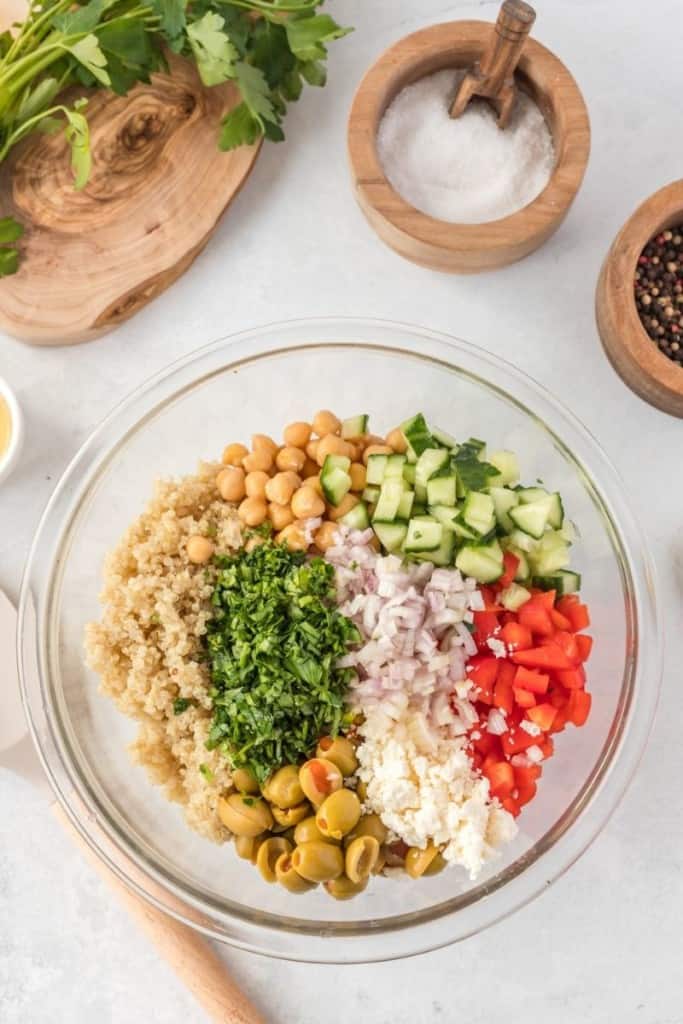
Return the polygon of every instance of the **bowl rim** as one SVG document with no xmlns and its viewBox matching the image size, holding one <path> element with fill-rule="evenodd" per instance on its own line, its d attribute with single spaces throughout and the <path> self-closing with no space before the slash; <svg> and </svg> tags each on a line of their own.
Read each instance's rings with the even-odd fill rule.
<svg viewBox="0 0 683 1024">
<path fill-rule="evenodd" d="M 623 484 L 595 439 L 546 389 L 497 356 L 446 335 L 410 325 L 356 318 L 319 318 L 265 325 L 218 340 L 182 358 L 141 385 L 117 406 L 91 434 L 67 468 L 44 511 L 28 559 L 21 590 L 18 631 L 18 655 L 23 698 L 30 728 L 42 763 L 57 798 L 77 830 L 99 858 L 130 888 L 165 912 L 210 937 L 252 951 L 286 959 L 326 963 L 360 963 L 397 959 L 445 946 L 494 923 L 531 900 L 570 867 L 603 828 L 622 797 L 643 752 L 655 713 L 661 673 L 661 626 L 657 617 L 653 565 L 627 501 Z M 352 925 L 224 911 L 197 892 L 168 877 L 161 866 L 150 864 L 96 799 L 75 762 L 67 737 L 56 728 L 50 681 L 50 643 L 57 637 L 52 598 L 68 551 L 69 532 L 78 516 L 78 509 L 121 444 L 161 408 L 210 376 L 256 357 L 322 346 L 371 348 L 421 359 L 467 373 L 535 417 L 584 477 L 584 483 L 606 517 L 613 548 L 621 568 L 628 629 L 626 668 L 622 692 L 626 694 L 589 780 L 561 818 L 533 847 L 492 879 L 469 891 L 466 899 L 451 899 L 435 908 L 380 922 L 369 919 Z M 587 475 L 582 456 L 599 471 L 600 487 Z M 458 354 L 487 375 L 462 370 Z M 544 409 L 561 425 L 550 428 L 538 411 Z M 557 429 L 570 435 L 575 454 L 557 433 Z M 429 350 L 428 356 L 415 349 L 416 340 Z M 530 410 L 517 395 L 533 398 Z M 638 692 L 638 715 L 633 713 L 635 688 Z M 312 344 L 301 344 L 305 337 L 316 338 Z M 150 394 L 158 400 L 149 408 Z M 465 920 L 457 917 L 466 908 Z"/>
<path fill-rule="evenodd" d="M 15 393 L 5 378 L 0 376 L 0 398 L 4 399 L 9 409 L 12 427 L 9 444 L 4 454 L 0 455 L 0 483 L 4 482 L 10 475 L 16 466 L 23 446 L 25 429 L 23 413 L 17 397 Z"/>
<path fill-rule="evenodd" d="M 563 62 L 536 39 L 528 38 L 517 68 L 522 78 L 534 83 L 536 68 L 542 68 L 552 82 L 555 94 L 563 93 L 566 123 L 562 128 L 562 144 L 548 184 L 530 203 L 504 218 L 473 224 L 443 221 L 415 208 L 390 183 L 383 169 L 376 142 L 377 127 L 387 106 L 406 82 L 413 81 L 412 72 L 421 69 L 425 62 L 424 50 L 428 50 L 440 68 L 455 67 L 451 54 L 456 43 L 480 48 L 493 28 L 492 23 L 476 20 L 461 20 L 432 25 L 401 38 L 382 53 L 364 75 L 356 91 L 348 118 L 347 149 L 357 197 L 364 211 L 379 219 L 393 233 L 455 257 L 477 252 L 492 256 L 526 244 L 540 245 L 563 220 L 582 183 L 590 153 L 590 122 L 587 107 L 577 83 Z"/>
<path fill-rule="evenodd" d="M 670 414 L 683 417 L 683 366 L 668 358 L 649 337 L 641 321 L 633 295 L 633 282 L 639 256 L 649 241 L 661 231 L 683 221 L 683 179 L 678 179 L 661 188 L 643 200 L 621 227 L 605 258 L 596 290 L 596 318 L 601 339 L 610 362 L 632 390 L 645 400 Z"/>
</svg>

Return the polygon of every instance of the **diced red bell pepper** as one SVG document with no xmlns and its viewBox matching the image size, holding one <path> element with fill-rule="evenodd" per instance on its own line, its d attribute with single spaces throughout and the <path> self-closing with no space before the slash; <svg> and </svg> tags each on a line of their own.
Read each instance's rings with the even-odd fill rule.
<svg viewBox="0 0 683 1024">
<path fill-rule="evenodd" d="M 482 770 L 488 779 L 490 784 L 490 791 L 492 796 L 502 799 L 511 796 L 512 792 L 515 787 L 515 779 L 513 767 L 506 761 L 499 761 L 497 764 L 488 766 L 485 764 Z"/>
<path fill-rule="evenodd" d="M 488 649 L 486 643 L 490 636 L 496 635 L 500 627 L 496 613 L 487 611 L 478 611 L 473 613 L 473 620 L 475 629 L 474 638 L 480 651 Z"/>
<path fill-rule="evenodd" d="M 515 767 L 515 780 L 517 788 L 522 788 L 527 786 L 531 783 L 535 782 L 541 777 L 542 771 L 541 765 L 532 764 L 528 766 L 519 766 Z"/>
<path fill-rule="evenodd" d="M 551 590 L 545 591 L 533 588 L 531 601 L 543 607 L 548 611 L 551 611 L 555 606 L 556 590 Z"/>
<path fill-rule="evenodd" d="M 504 569 L 503 574 L 497 582 L 499 588 L 503 589 L 509 586 L 514 580 L 520 564 L 520 559 L 510 551 L 505 551 L 503 557 L 503 563 Z"/>
<path fill-rule="evenodd" d="M 532 781 L 525 785 L 517 787 L 516 800 L 519 806 L 522 807 L 531 801 L 535 796 L 537 791 L 537 787 L 536 783 Z"/>
<path fill-rule="evenodd" d="M 500 637 L 510 651 L 531 648 L 533 643 L 531 631 L 528 627 L 522 625 L 518 622 L 512 621 L 502 626 Z"/>
<path fill-rule="evenodd" d="M 478 589 L 483 599 L 485 608 L 486 611 L 499 612 L 503 610 L 503 608 L 497 600 L 497 596 L 493 587 L 484 585 L 480 585 Z"/>
<path fill-rule="evenodd" d="M 506 756 L 521 753 L 530 747 L 538 744 L 539 737 L 530 735 L 527 731 L 518 726 L 511 729 L 501 737 L 501 745 L 503 752 Z"/>
<path fill-rule="evenodd" d="M 587 628 L 590 624 L 590 618 L 587 606 L 581 603 L 575 595 L 567 595 L 558 602 L 558 611 L 570 620 L 574 632 L 578 632 Z"/>
<path fill-rule="evenodd" d="M 565 729 L 567 722 L 567 701 L 563 706 L 556 709 L 556 714 L 552 725 L 548 731 L 553 734 L 563 731 Z"/>
<path fill-rule="evenodd" d="M 586 675 L 582 665 L 579 665 L 578 667 L 566 670 L 560 670 L 555 673 L 557 680 L 567 689 L 571 690 L 584 688 L 586 680 Z"/>
<path fill-rule="evenodd" d="M 487 704 L 491 704 L 493 699 L 493 689 L 498 671 L 498 660 L 493 655 L 477 654 L 470 659 L 466 668 L 467 674 L 478 691 L 475 698 Z"/>
<path fill-rule="evenodd" d="M 553 608 L 549 612 L 551 620 L 556 629 L 567 631 L 572 629 L 571 620 L 560 613 L 557 609 Z"/>
<path fill-rule="evenodd" d="M 549 703 L 543 703 L 535 706 L 527 711 L 527 717 L 544 732 L 549 731 L 552 726 L 557 714 L 557 708 Z"/>
<path fill-rule="evenodd" d="M 487 731 L 480 731 L 480 736 L 476 739 L 472 741 L 474 748 L 486 758 L 492 753 L 495 757 L 498 761 L 501 756 L 499 740 L 497 736 Z"/>
<path fill-rule="evenodd" d="M 536 699 L 533 693 L 529 690 L 518 688 L 513 688 L 513 697 L 515 702 L 519 707 L 527 709 L 535 706 Z"/>
<path fill-rule="evenodd" d="M 590 712 L 592 701 L 591 694 L 582 689 L 576 689 L 571 691 L 567 707 L 568 720 L 577 726 L 584 726 Z"/>
<path fill-rule="evenodd" d="M 494 688 L 493 699 L 494 706 L 509 713 L 513 710 L 514 703 L 513 686 L 513 680 L 516 672 L 516 668 L 511 662 L 501 659 Z"/>
<path fill-rule="evenodd" d="M 562 649 L 573 665 L 578 665 L 581 660 L 576 637 L 573 633 L 565 631 L 558 630 L 553 635 L 546 643 L 554 643 Z"/>
<path fill-rule="evenodd" d="M 535 694 L 543 694 L 547 693 L 549 684 L 549 676 L 545 674 L 529 669 L 523 666 L 519 666 L 515 674 L 514 686 L 517 689 L 529 690 Z"/>
<path fill-rule="evenodd" d="M 587 661 L 591 653 L 593 642 L 593 638 L 586 634 L 581 633 L 576 635 L 577 646 L 582 663 L 583 662 Z"/>
<path fill-rule="evenodd" d="M 519 816 L 521 809 L 517 801 L 512 797 L 507 797 L 501 801 L 502 807 L 512 815 L 515 817 Z"/>
<path fill-rule="evenodd" d="M 517 664 L 530 668 L 536 668 L 556 671 L 557 670 L 570 669 L 574 667 L 571 661 L 559 646 L 553 643 L 549 643 L 544 646 L 511 652 L 510 659 Z"/>
<path fill-rule="evenodd" d="M 554 742 L 548 735 L 542 739 L 537 736 L 537 745 L 542 751 L 544 759 L 549 759 L 554 754 Z"/>
<path fill-rule="evenodd" d="M 534 635 L 547 637 L 552 635 L 554 628 L 548 610 L 533 600 L 529 600 L 525 604 L 521 606 L 518 612 L 518 620 L 520 624 L 527 627 Z"/>
</svg>

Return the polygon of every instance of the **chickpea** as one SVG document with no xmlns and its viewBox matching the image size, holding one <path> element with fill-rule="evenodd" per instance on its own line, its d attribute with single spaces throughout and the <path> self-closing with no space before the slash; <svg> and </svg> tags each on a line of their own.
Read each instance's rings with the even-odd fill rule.
<svg viewBox="0 0 683 1024">
<path fill-rule="evenodd" d="M 301 449 L 289 446 L 280 450 L 276 457 L 275 462 L 279 471 L 293 471 L 297 473 L 301 471 L 304 465 L 306 459 L 306 455 Z"/>
<path fill-rule="evenodd" d="M 233 466 L 241 466 L 243 458 L 249 454 L 248 450 L 244 445 L 237 443 L 227 445 L 223 452 L 222 459 L 223 464 Z"/>
<path fill-rule="evenodd" d="M 316 461 L 317 455 L 317 449 L 319 444 L 319 440 L 312 440 L 306 445 L 305 452 L 309 459 Z"/>
<path fill-rule="evenodd" d="M 321 468 L 329 454 L 342 455 L 350 458 L 355 452 L 352 445 L 333 434 L 326 434 L 320 441 L 317 448 L 316 457 L 316 461 Z"/>
<path fill-rule="evenodd" d="M 308 479 L 306 478 L 317 476 L 319 472 L 319 468 L 317 462 L 307 456 L 303 467 L 301 471 L 301 475 L 303 479 Z"/>
<path fill-rule="evenodd" d="M 304 449 L 310 440 L 312 428 L 309 423 L 299 421 L 288 425 L 285 429 L 283 434 L 285 445 L 294 447 Z"/>
<path fill-rule="evenodd" d="M 294 492 L 300 484 L 300 479 L 296 474 L 288 472 L 281 472 L 276 474 L 273 478 L 269 479 L 265 487 L 265 495 L 268 500 L 282 506 L 288 505 Z"/>
<path fill-rule="evenodd" d="M 246 494 L 248 498 L 264 498 L 266 494 L 266 486 L 270 479 L 267 473 L 259 470 L 251 472 L 246 476 L 245 483 Z"/>
<path fill-rule="evenodd" d="M 223 470 L 218 474 L 216 482 L 220 493 L 223 500 L 233 502 L 241 501 L 245 496 L 246 492 L 245 483 L 245 474 L 243 469 L 235 466 L 230 466 Z"/>
<path fill-rule="evenodd" d="M 312 488 L 320 497 L 324 497 L 321 481 L 319 475 L 318 476 L 312 477 L 307 478 L 304 482 L 304 486 Z"/>
<path fill-rule="evenodd" d="M 292 550 L 306 551 L 308 548 L 308 544 L 300 523 L 293 522 L 276 535 L 277 542 L 286 544 Z"/>
<path fill-rule="evenodd" d="M 255 527 L 261 525 L 266 518 L 267 512 L 267 506 L 265 500 L 261 498 L 247 498 L 239 505 L 238 512 L 239 517 L 244 524 L 250 527 Z"/>
<path fill-rule="evenodd" d="M 248 473 L 255 471 L 263 471 L 267 472 L 272 468 L 274 461 L 274 457 L 272 453 L 265 449 L 259 449 L 246 456 L 243 460 L 243 468 Z"/>
<path fill-rule="evenodd" d="M 386 444 L 393 449 L 394 452 L 399 453 L 405 453 L 408 447 L 406 439 L 401 429 L 398 427 L 389 432 L 386 438 Z"/>
<path fill-rule="evenodd" d="M 305 519 L 320 516 L 325 512 L 325 504 L 323 500 L 312 487 L 303 486 L 294 493 L 291 502 L 292 511 L 295 517 L 299 519 Z"/>
<path fill-rule="evenodd" d="M 366 447 L 366 448 L 363 454 L 363 462 L 365 466 L 367 466 L 370 455 L 377 454 L 393 454 L 392 448 L 385 444 L 373 444 Z M 246 467 L 246 459 L 245 461 L 245 469 Z"/>
<path fill-rule="evenodd" d="M 268 452 L 274 459 L 279 447 L 275 441 L 267 435 L 259 434 L 254 434 L 251 439 L 253 452 L 262 451 Z"/>
<path fill-rule="evenodd" d="M 335 523 L 331 522 L 324 522 L 314 535 L 314 543 L 317 549 L 323 553 L 335 545 L 337 536 L 337 528 Z"/>
<path fill-rule="evenodd" d="M 286 505 L 282 505 L 271 503 L 268 507 L 268 516 L 273 527 L 277 531 L 282 531 L 294 522 L 294 517 L 290 507 Z"/>
<path fill-rule="evenodd" d="M 351 491 L 362 492 L 366 485 L 366 469 L 361 463 L 355 462 L 350 466 L 349 473 L 351 480 Z"/>
<path fill-rule="evenodd" d="M 335 522 L 347 513 L 359 503 L 359 500 L 357 496 L 350 493 L 347 493 L 338 506 L 332 507 L 328 510 L 328 515 L 331 520 Z"/>
<path fill-rule="evenodd" d="M 333 413 L 328 410 L 320 410 L 314 417 L 312 425 L 313 431 L 318 437 L 322 437 L 328 434 L 338 434 L 341 428 L 341 422 Z"/>
<path fill-rule="evenodd" d="M 204 564 L 209 561 L 214 552 L 214 545 L 208 538 L 198 535 L 196 535 L 189 538 L 187 544 L 187 554 L 190 561 L 196 564 Z"/>
</svg>

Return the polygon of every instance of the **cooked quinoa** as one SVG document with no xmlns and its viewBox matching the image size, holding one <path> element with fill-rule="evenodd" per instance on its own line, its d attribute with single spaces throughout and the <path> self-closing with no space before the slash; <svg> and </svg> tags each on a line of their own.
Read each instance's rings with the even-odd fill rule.
<svg viewBox="0 0 683 1024">
<path fill-rule="evenodd" d="M 104 588 L 100 597 L 104 610 L 101 621 L 87 625 L 85 640 L 87 663 L 101 678 L 101 691 L 113 698 L 120 710 L 141 723 L 131 750 L 133 761 L 145 767 L 152 781 L 163 786 L 168 797 L 183 805 L 188 824 L 205 837 L 221 843 L 229 836 L 216 814 L 218 797 L 232 786 L 225 756 L 204 746 L 212 718 L 208 667 L 202 659 L 202 638 L 205 634 L 216 571 L 212 564 L 196 565 L 189 560 L 186 549 L 188 538 L 198 535 L 210 537 L 219 553 L 240 547 L 240 528 L 234 507 L 220 498 L 215 479 L 220 466 L 201 463 L 196 475 L 176 480 L 157 481 L 153 497 L 143 514 L 129 527 L 117 547 L 107 556 L 104 569 Z M 174 714 L 174 703 L 179 697 L 192 702 L 183 712 Z"/>
</svg>

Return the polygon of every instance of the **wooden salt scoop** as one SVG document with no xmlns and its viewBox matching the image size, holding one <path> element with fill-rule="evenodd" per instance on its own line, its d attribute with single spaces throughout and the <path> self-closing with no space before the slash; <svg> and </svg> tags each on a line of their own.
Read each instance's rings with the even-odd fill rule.
<svg viewBox="0 0 683 1024">
<path fill-rule="evenodd" d="M 509 122 L 517 95 L 514 73 L 536 16 L 535 10 L 523 0 L 504 0 L 484 54 L 462 80 L 450 111 L 451 117 L 456 118 L 462 115 L 472 98 L 478 96 L 487 100 L 497 111 L 499 128 L 504 129 Z"/>
</svg>

